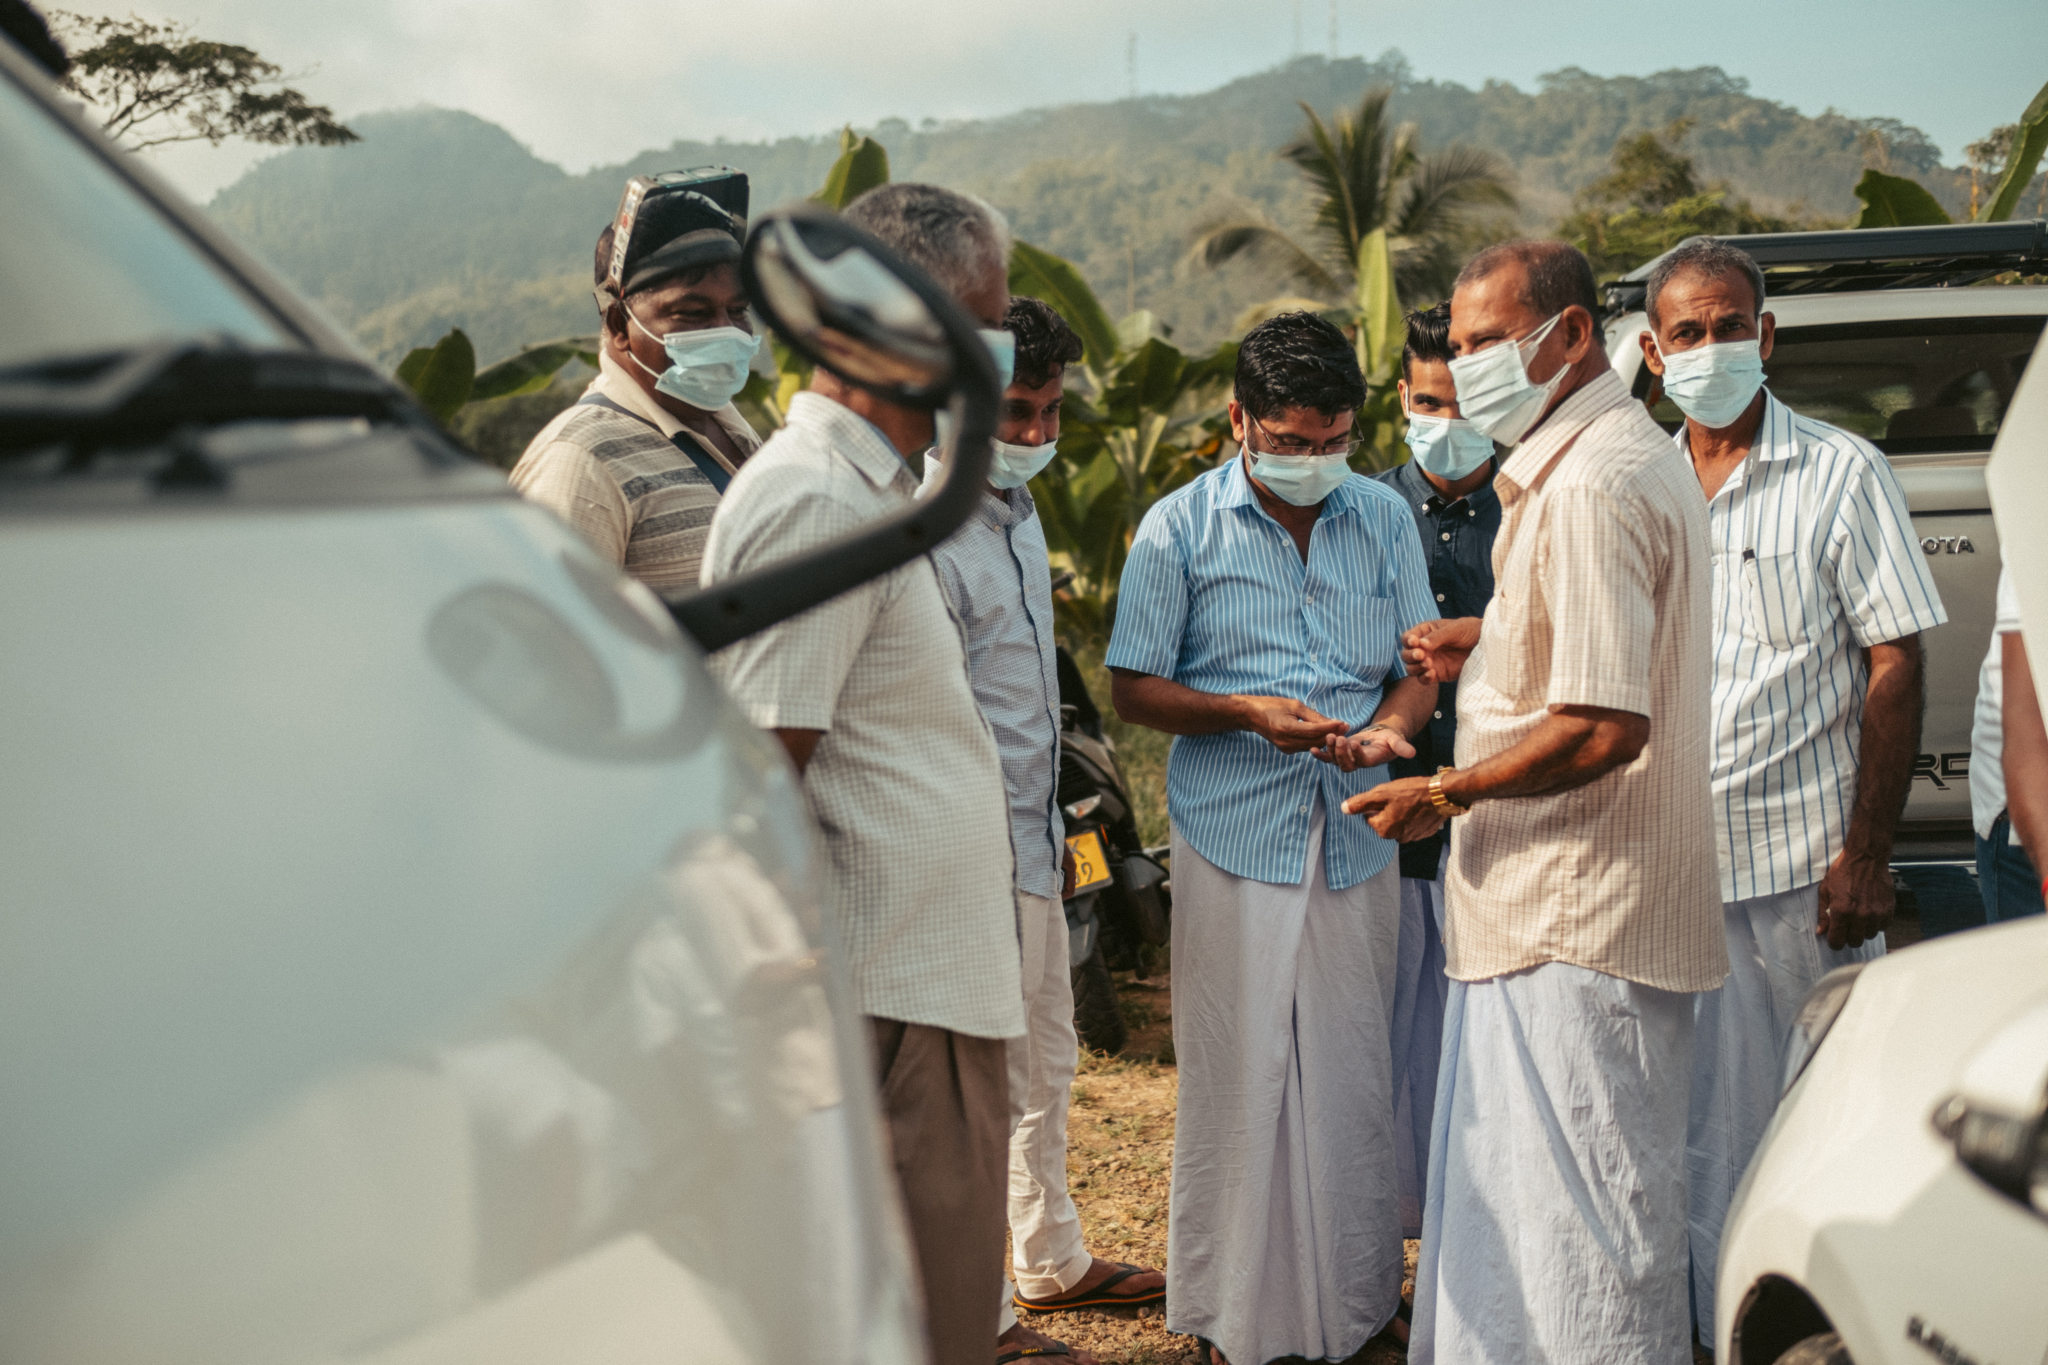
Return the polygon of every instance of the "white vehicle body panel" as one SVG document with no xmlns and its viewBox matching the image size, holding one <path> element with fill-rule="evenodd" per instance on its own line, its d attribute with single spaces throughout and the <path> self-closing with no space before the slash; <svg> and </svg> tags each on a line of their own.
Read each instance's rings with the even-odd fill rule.
<svg viewBox="0 0 2048 1365">
<path fill-rule="evenodd" d="M 786 759 L 727 702 L 661 608 L 542 510 L 506 497 L 413 506 L 152 511 L 0 519 L 0 1213 L 0 1359 L 41 1365 L 524 1362 L 920 1360 L 892 1192 L 881 1176 L 865 1046 L 838 987 L 817 908 L 814 828 Z"/>
<path fill-rule="evenodd" d="M 1991 636 L 2001 543 L 1985 481 L 1985 452 L 1904 454 L 1891 458 L 1950 620 L 1924 636 L 1927 699 L 1919 761 L 1902 825 L 1901 854 L 1912 848 L 1915 830 L 1942 830 L 1948 850 L 1967 857 L 1970 811 L 1967 771 L 1977 678 Z M 2048 315 L 2048 286 L 2003 286 L 1975 288 L 1898 290 L 1785 296 L 1768 302 L 1780 330 L 1855 323 Z M 1634 387 L 1643 361 L 1638 337 L 1648 328 L 1644 315 L 1637 311 L 1607 326 L 1608 351 L 1622 380 Z M 2014 396 L 1999 440 L 2048 448 L 2048 428 Z"/>
<path fill-rule="evenodd" d="M 2034 1365 L 2048 1354 L 2048 1219 L 1972 1175 L 1929 1119 L 1939 1104 L 1956 1092 L 1975 1056 L 2000 1029 L 2048 999 L 2048 921 L 2033 919 L 1942 938 L 1878 960 L 1860 975 L 1838 1020 L 1780 1106 L 1735 1199 L 1725 1227 L 1716 1309 L 1718 1359 L 1735 1363 L 1731 1340 L 1746 1293 L 1766 1276 L 1783 1276 L 1816 1300 L 1859 1365 L 1920 1365 L 1939 1356 L 1935 1336 L 1980 1365 Z M 2019 1078 L 2038 1095 L 2046 1077 Z"/>
</svg>

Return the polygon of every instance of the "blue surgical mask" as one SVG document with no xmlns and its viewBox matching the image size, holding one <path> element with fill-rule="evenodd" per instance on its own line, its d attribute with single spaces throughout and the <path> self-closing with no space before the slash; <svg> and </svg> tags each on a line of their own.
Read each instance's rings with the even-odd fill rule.
<svg viewBox="0 0 2048 1365">
<path fill-rule="evenodd" d="M 1253 449 L 1251 474 L 1278 497 L 1295 506 L 1313 506 L 1322 502 L 1353 474 L 1344 454 L 1283 456 L 1265 453 Z"/>
<path fill-rule="evenodd" d="M 1493 442 L 1466 420 L 1409 412 L 1405 441 L 1417 466 L 1431 475 L 1453 482 L 1469 475 L 1495 454 Z"/>
<path fill-rule="evenodd" d="M 1543 414 L 1548 403 L 1562 383 L 1569 366 L 1561 363 L 1555 375 L 1540 384 L 1529 379 L 1526 361 L 1562 318 L 1562 311 L 1519 341 L 1503 341 L 1471 355 L 1454 358 L 1449 364 L 1461 413 L 1478 431 L 1504 446 L 1514 447 Z"/>
<path fill-rule="evenodd" d="M 1676 353 L 1658 352 L 1666 367 L 1663 382 L 1664 393 L 1692 420 L 1712 430 L 1731 426 L 1745 411 L 1763 384 L 1764 376 L 1759 339 L 1704 345 Z"/>
<path fill-rule="evenodd" d="M 1016 345 L 1014 334 L 1007 330 L 989 329 L 979 329 L 978 333 L 989 350 L 996 366 L 999 390 L 1006 390 L 1013 381 Z"/>
<path fill-rule="evenodd" d="M 644 334 L 661 343 L 671 363 L 669 368 L 656 375 L 656 391 L 695 408 L 711 412 L 724 408 L 746 386 L 752 359 L 761 345 L 759 336 L 731 326 L 671 333 L 657 337 L 626 309 L 629 318 Z M 651 375 L 656 373 L 634 354 L 632 360 Z"/>
<path fill-rule="evenodd" d="M 1047 466 L 1056 453 L 1056 440 L 1037 446 L 1016 445 L 998 440 L 994 442 L 994 454 L 988 480 L 997 489 L 1011 489 L 1023 486 Z"/>
</svg>

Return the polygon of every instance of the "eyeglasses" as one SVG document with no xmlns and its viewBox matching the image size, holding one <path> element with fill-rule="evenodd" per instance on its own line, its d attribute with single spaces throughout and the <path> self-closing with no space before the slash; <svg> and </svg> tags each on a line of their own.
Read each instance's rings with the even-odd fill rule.
<svg viewBox="0 0 2048 1365">
<path fill-rule="evenodd" d="M 1351 435 L 1323 444 L 1313 444 L 1286 432 L 1277 437 L 1266 430 L 1256 417 L 1247 412 L 1246 417 L 1251 427 L 1267 440 L 1270 450 L 1253 449 L 1255 453 L 1286 457 L 1341 456 L 1347 459 L 1355 453 L 1362 443 L 1361 439 Z"/>
</svg>

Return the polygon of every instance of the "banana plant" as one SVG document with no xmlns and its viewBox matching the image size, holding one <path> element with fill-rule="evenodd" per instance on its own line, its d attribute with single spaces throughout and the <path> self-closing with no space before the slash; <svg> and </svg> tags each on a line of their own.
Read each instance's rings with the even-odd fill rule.
<svg viewBox="0 0 2048 1365">
<path fill-rule="evenodd" d="M 2017 123 L 1995 131 L 1993 136 L 2007 139 L 2006 166 L 1988 198 L 1979 207 L 1973 222 L 2008 221 L 2019 207 L 2021 196 L 2033 179 L 2048 148 L 2048 85 L 2044 85 L 2025 109 Z M 1854 225 L 1858 228 L 1942 224 L 1953 222 L 1951 216 L 1927 190 L 1915 181 L 1868 168 L 1853 190 L 1864 205 Z"/>
<path fill-rule="evenodd" d="M 395 374 L 445 426 L 467 405 L 536 392 L 546 387 L 563 367 L 576 358 L 595 369 L 598 362 L 598 337 L 590 336 L 567 337 L 526 347 L 514 355 L 478 371 L 473 343 L 460 328 L 452 329 L 432 347 L 413 348 L 399 365 Z"/>
<path fill-rule="evenodd" d="M 1010 292 L 1042 298 L 1083 338 L 1084 360 L 1069 370 L 1058 457 L 1031 484 L 1054 559 L 1076 576 L 1055 602 L 1060 622 L 1072 635 L 1100 642 L 1113 621 L 1118 584 L 1133 534 L 1146 511 L 1159 499 L 1215 465 L 1227 444 L 1228 432 L 1222 404 L 1235 368 L 1236 344 L 1226 343 L 1204 356 L 1189 356 L 1172 344 L 1152 313 L 1139 309 L 1115 325 L 1071 262 L 1021 242 L 1012 254 Z"/>
</svg>

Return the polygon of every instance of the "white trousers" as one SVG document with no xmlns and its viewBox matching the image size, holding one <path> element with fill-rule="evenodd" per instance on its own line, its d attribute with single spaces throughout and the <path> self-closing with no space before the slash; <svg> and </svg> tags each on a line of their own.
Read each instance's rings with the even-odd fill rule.
<svg viewBox="0 0 2048 1365">
<path fill-rule="evenodd" d="M 1694 996 L 1651 988 L 1570 964 L 1554 962 L 1488 980 L 1450 983 L 1409 1358 L 1419 1365 L 1690 1365 L 1683 1141 L 1691 1067 Z"/>
<path fill-rule="evenodd" d="M 1696 995 L 1696 1038 L 1687 1148 L 1694 1317 L 1702 1343 L 1714 1342 L 1716 1272 L 1723 1225 L 1731 1199 L 1774 1113 L 1781 1091 L 1784 1053 L 1795 1014 L 1818 979 L 1837 966 L 1874 959 L 1886 951 L 1882 935 L 1856 948 L 1832 949 L 1818 934 L 1818 884 L 1792 891 L 1723 904 L 1731 973 L 1721 989 Z"/>
<path fill-rule="evenodd" d="M 1400 1215 L 1404 1237 L 1419 1237 L 1448 988 L 1442 934 L 1443 919 L 1442 870 L 1437 881 L 1400 878 L 1400 917 L 1397 984 L 1392 1032 L 1393 1080 L 1395 1099 L 1395 1156 Z"/>
<path fill-rule="evenodd" d="M 1399 915 L 1397 866 L 1339 892 L 1327 887 L 1322 854 L 1323 811 L 1319 802 L 1311 819 L 1306 882 L 1280 886 L 1234 876 L 1206 861 L 1174 830 L 1173 1025 L 1180 1083 L 1170 1202 L 1167 1328 L 1208 1338 L 1240 1365 L 1296 1354 L 1312 1360 L 1347 1359 L 1388 1322 L 1397 1308 L 1404 1261 L 1392 1158 L 1391 1043 Z"/>
<path fill-rule="evenodd" d="M 1059 899 L 1017 894 L 1027 1032 L 1007 1042 L 1011 1129 L 1009 1157 L 1008 1217 L 1013 1243 L 1012 1280 L 1006 1277 L 999 1331 L 1006 1331 L 1016 1321 L 1012 1293 L 1034 1299 L 1056 1297 L 1081 1281 L 1092 1263 L 1067 1186 L 1067 1112 L 1079 1049 L 1073 1014 L 1067 926 Z"/>
</svg>

